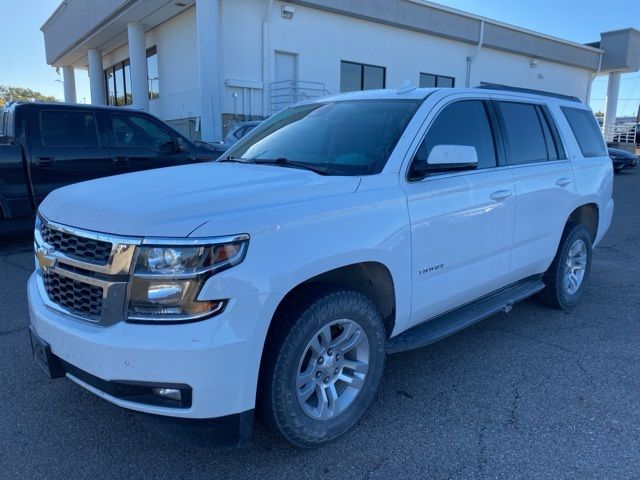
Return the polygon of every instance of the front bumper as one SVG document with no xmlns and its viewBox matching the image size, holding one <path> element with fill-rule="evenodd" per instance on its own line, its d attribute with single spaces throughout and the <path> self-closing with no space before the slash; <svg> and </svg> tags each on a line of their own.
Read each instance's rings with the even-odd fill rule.
<svg viewBox="0 0 640 480">
<path fill-rule="evenodd" d="M 91 392 L 119 406 L 147 414 L 192 420 L 221 418 L 243 414 L 241 423 L 246 424 L 247 412 L 253 411 L 262 349 L 271 317 L 280 299 L 278 295 L 266 294 L 231 299 L 224 312 L 215 317 L 195 323 L 171 325 L 149 325 L 121 322 L 108 326 L 100 326 L 86 322 L 49 308 L 45 303 L 38 285 L 40 278 L 35 272 L 28 281 L 29 312 L 33 331 L 49 345 L 54 355 L 82 372 L 106 382 L 139 382 L 188 385 L 192 390 L 191 405 L 187 408 L 146 404 L 117 397 L 85 381 L 70 370 L 66 372 L 68 377 Z"/>
</svg>

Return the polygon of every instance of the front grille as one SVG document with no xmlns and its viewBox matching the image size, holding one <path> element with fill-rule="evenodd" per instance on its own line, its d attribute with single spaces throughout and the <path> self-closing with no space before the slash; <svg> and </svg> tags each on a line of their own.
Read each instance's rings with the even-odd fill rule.
<svg viewBox="0 0 640 480">
<path fill-rule="evenodd" d="M 102 302 L 103 292 L 101 287 L 96 286 L 77 281 L 60 275 L 50 271 L 45 271 L 42 276 L 45 290 L 50 300 L 73 314 L 95 321 L 100 320 L 102 308 Z"/>
<path fill-rule="evenodd" d="M 111 254 L 112 244 L 108 242 L 79 236 L 56 229 L 43 224 L 40 232 L 43 240 L 57 251 L 74 258 L 84 261 L 99 265 L 107 265 Z"/>
</svg>

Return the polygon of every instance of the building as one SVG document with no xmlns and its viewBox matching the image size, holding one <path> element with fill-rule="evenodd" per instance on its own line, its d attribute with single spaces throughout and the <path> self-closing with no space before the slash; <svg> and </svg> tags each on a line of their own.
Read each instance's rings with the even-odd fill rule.
<svg viewBox="0 0 640 480">
<path fill-rule="evenodd" d="M 286 105 L 302 99 L 359 89 L 400 87 L 407 83 L 417 86 L 475 86 L 486 82 L 551 91 L 588 100 L 593 76 L 614 71 L 609 90 L 619 88 L 619 72 L 639 70 L 640 32 L 629 30 L 602 34 L 601 42 L 591 45 L 578 44 L 418 0 L 386 0 L 364 1 L 340 0 L 143 0 L 64 0 L 42 27 L 48 64 L 63 68 L 66 101 L 75 102 L 74 69 L 88 69 L 92 104 L 128 105 L 150 111 L 191 137 L 219 141 L 226 127 L 236 121 L 263 118 Z M 615 109 L 607 107 L 608 118 L 615 118 Z"/>
</svg>

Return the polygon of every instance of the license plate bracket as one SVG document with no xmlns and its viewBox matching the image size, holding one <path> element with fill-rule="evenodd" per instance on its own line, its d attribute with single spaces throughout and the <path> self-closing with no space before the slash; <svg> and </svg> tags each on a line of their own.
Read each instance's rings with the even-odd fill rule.
<svg viewBox="0 0 640 480">
<path fill-rule="evenodd" d="M 50 379 L 60 378 L 67 375 L 60 359 L 53 354 L 48 343 L 41 339 L 35 332 L 31 326 L 29 329 L 29 334 L 32 352 L 35 362 L 45 373 Z"/>
</svg>

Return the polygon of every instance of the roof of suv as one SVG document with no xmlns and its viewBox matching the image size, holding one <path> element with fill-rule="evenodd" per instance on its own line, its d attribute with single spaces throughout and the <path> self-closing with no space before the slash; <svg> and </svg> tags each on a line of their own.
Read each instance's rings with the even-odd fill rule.
<svg viewBox="0 0 640 480">
<path fill-rule="evenodd" d="M 39 108 L 49 108 L 53 107 L 58 108 L 65 108 L 98 110 L 110 110 L 121 111 L 124 109 L 139 112 L 143 112 L 142 110 L 127 106 L 122 107 L 105 105 L 79 104 L 77 103 L 73 104 L 60 102 L 18 101 L 10 102 L 4 105 L 3 109 L 14 109 L 20 106 L 27 106 Z"/>
<path fill-rule="evenodd" d="M 500 85 L 487 85 L 476 88 L 420 88 L 402 87 L 399 89 L 388 89 L 357 91 L 339 94 L 312 100 L 313 101 L 359 100 L 390 99 L 408 99 L 423 100 L 431 94 L 440 90 L 445 90 L 451 94 L 460 93 L 478 93 L 502 95 L 508 94 L 529 97 L 532 99 L 539 98 L 568 101 L 569 102 L 582 103 L 578 98 L 551 92 L 538 91 L 529 89 L 505 87 Z"/>
</svg>

